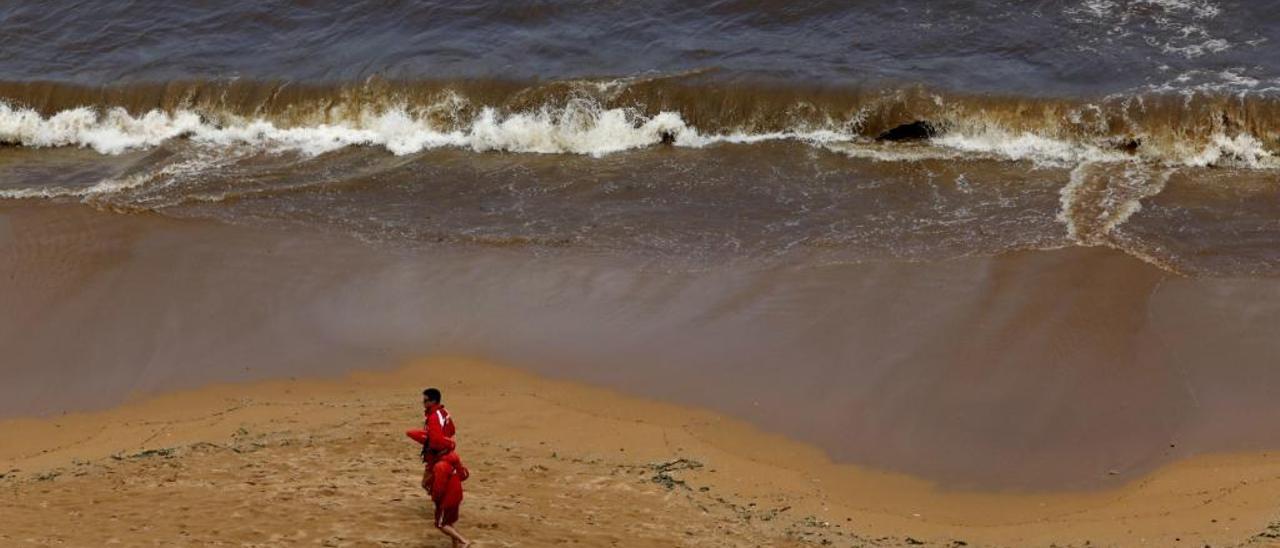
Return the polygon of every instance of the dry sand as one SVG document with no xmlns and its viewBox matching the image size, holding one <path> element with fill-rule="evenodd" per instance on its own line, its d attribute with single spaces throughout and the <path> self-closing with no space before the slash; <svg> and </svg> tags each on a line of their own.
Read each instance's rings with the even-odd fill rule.
<svg viewBox="0 0 1280 548">
<path fill-rule="evenodd" d="M 209 387 L 137 401 L 107 411 L 0 422 L 0 545 L 448 546 L 429 525 L 429 502 L 420 488 L 416 446 L 402 432 L 420 424 L 419 390 L 426 384 L 439 384 L 459 427 L 460 454 L 472 471 L 459 528 L 483 546 L 574 544 L 585 546 L 799 546 L 803 545 L 868 546 L 1086 546 L 1280 546 L 1280 456 L 1264 453 L 1205 456 L 1179 462 L 1118 490 L 1086 493 L 942 493 L 921 480 L 830 463 L 819 451 L 710 412 L 637 399 L 582 385 L 539 378 L 511 369 L 461 358 L 417 362 L 395 372 L 361 373 L 340 379 L 289 380 Z"/>
</svg>

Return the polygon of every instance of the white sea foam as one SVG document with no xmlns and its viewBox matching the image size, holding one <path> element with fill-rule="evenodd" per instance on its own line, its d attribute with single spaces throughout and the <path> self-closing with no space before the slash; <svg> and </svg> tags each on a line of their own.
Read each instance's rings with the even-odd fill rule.
<svg viewBox="0 0 1280 548">
<path fill-rule="evenodd" d="M 998 129 L 988 128 L 977 131 L 954 131 L 933 139 L 933 144 L 968 153 L 992 155 L 1003 159 L 1031 161 L 1040 164 L 1056 166 L 1070 166 L 1085 162 L 1114 162 L 1127 160 L 1127 156 L 1120 152 L 1106 149 L 1097 146 L 1052 138 L 1028 132 L 1014 133 Z"/>
<path fill-rule="evenodd" d="M 1273 153 L 1267 150 L 1261 141 L 1248 134 L 1239 134 L 1231 137 L 1221 134 L 1213 135 L 1210 142 L 1198 151 L 1189 151 L 1183 154 L 1185 164 L 1191 166 L 1226 166 L 1256 168 L 1277 168 L 1277 159 Z"/>
<path fill-rule="evenodd" d="M 664 112 L 644 121 L 622 109 L 598 109 L 589 104 L 577 104 L 558 111 L 545 110 L 534 113 L 519 113 L 503 117 L 493 109 L 487 107 L 471 125 L 466 144 L 476 151 L 497 150 L 519 152 L 552 153 L 564 152 L 597 155 L 647 146 L 661 142 L 664 133 L 680 137 L 691 131 L 677 113 Z"/>
<path fill-rule="evenodd" d="M 0 189 L 0 199 L 71 198 L 80 198 L 89 201 L 99 197 L 108 196 L 146 186 L 153 187 L 171 184 L 186 177 L 225 165 L 234 161 L 236 155 L 210 154 L 197 154 L 196 156 L 165 165 L 158 170 L 117 177 L 106 178 L 88 186 L 80 187 L 71 187 L 49 186 L 30 188 Z"/>
<path fill-rule="evenodd" d="M 977 155 L 987 155 L 1016 161 L 1023 160 L 1054 167 L 1070 167 L 1085 163 L 1117 163 L 1134 161 L 1134 156 L 1108 147 L 1087 143 L 1056 139 L 1030 133 L 1013 133 L 992 129 L 977 132 L 953 132 L 931 140 L 936 145 Z M 1167 151 L 1146 151 L 1145 159 L 1162 165 L 1195 167 L 1222 166 L 1255 169 L 1280 169 L 1280 160 L 1262 141 L 1251 135 L 1243 133 L 1230 136 L 1220 133 L 1211 136 L 1206 144 L 1180 144 Z"/>
<path fill-rule="evenodd" d="M 399 156 L 444 147 L 456 147 L 480 152 L 563 153 L 597 156 L 656 145 L 669 139 L 675 146 L 698 148 L 722 143 L 745 144 L 786 140 L 806 142 L 857 157 L 889 161 L 949 158 L 962 153 L 1066 168 L 1084 162 L 1121 162 L 1133 157 L 1104 143 L 1060 139 L 1031 132 L 1013 132 L 984 123 L 961 124 L 917 147 L 869 143 L 851 130 L 818 127 L 774 132 L 705 134 L 688 125 L 678 113 L 664 112 L 649 117 L 629 109 L 605 109 L 588 100 L 570 102 L 567 106 L 506 114 L 492 108 L 483 108 L 468 125 L 453 129 L 438 128 L 429 116 L 417 116 L 402 108 L 346 116 L 351 122 L 288 127 L 267 120 L 228 117 L 216 125 L 192 111 L 152 111 L 136 116 L 118 108 L 100 112 L 87 108 L 75 108 L 44 117 L 29 109 L 17 109 L 0 102 L 0 142 L 30 147 L 87 147 L 105 155 L 157 146 L 170 139 L 185 138 L 218 157 L 257 152 L 279 153 L 288 152 L 314 156 L 353 146 L 380 147 Z M 1276 159 L 1263 142 L 1247 134 L 1214 136 L 1208 145 L 1185 145 L 1170 151 L 1146 151 L 1152 161 L 1193 166 L 1226 165 L 1259 168 L 1275 167 Z"/>
<path fill-rule="evenodd" d="M 1211 19 L 1217 17 L 1221 12 L 1221 8 L 1215 3 L 1209 0 L 1140 0 L 1136 3 L 1160 7 L 1168 12 L 1186 12 L 1198 19 Z"/>
<path fill-rule="evenodd" d="M 1161 168 L 1154 169 L 1136 160 L 1119 164 L 1081 163 L 1070 172 L 1069 182 L 1060 191 L 1060 209 L 1056 219 L 1065 225 L 1070 239 L 1081 245 L 1109 245 L 1114 231 L 1142 209 L 1142 201 L 1163 191 L 1173 170 Z"/>
<path fill-rule="evenodd" d="M 142 176 L 106 179 L 87 187 L 70 188 L 66 187 L 40 187 L 34 188 L 0 189 L 0 199 L 23 199 L 46 198 L 78 197 L 83 198 L 110 194 L 134 188 L 143 184 L 148 177 Z"/>
<path fill-rule="evenodd" d="M 154 110 L 136 117 L 117 107 L 100 114 L 89 108 L 71 109 L 46 118 L 29 109 L 16 109 L 0 102 L 0 142 L 32 147 L 81 146 L 106 154 L 119 154 L 129 150 L 151 148 L 173 138 L 184 137 L 196 143 L 223 147 L 248 145 L 274 152 L 295 152 L 313 156 L 352 146 L 381 146 L 393 154 L 404 155 L 442 147 L 468 148 L 479 152 L 490 151 L 600 155 L 654 145 L 670 137 L 676 146 L 701 147 L 719 143 L 754 143 L 773 140 L 797 140 L 818 143 L 848 140 L 848 134 L 827 130 L 750 133 L 704 134 L 687 125 L 678 113 L 663 112 L 649 118 L 627 109 L 603 109 L 588 101 L 580 101 L 563 108 L 504 114 L 492 108 L 484 108 L 465 130 L 441 130 L 425 118 L 413 116 L 403 108 L 351 117 L 358 122 L 294 127 L 282 127 L 263 119 L 233 120 L 221 125 L 210 124 L 190 110 L 171 114 Z"/>
<path fill-rule="evenodd" d="M 31 109 L 15 109 L 0 101 L 0 142 L 13 143 L 34 147 L 85 146 L 104 154 L 117 154 L 130 149 L 150 147 L 169 139 L 189 133 L 205 127 L 196 113 L 180 112 L 174 115 L 159 111 L 152 111 L 138 117 L 131 116 L 124 109 L 112 109 L 101 115 L 90 109 L 84 107 L 62 111 L 45 119 Z"/>
<path fill-rule="evenodd" d="M 1199 43 L 1192 43 L 1179 45 L 1172 42 L 1169 42 L 1162 45 L 1162 51 L 1166 53 L 1182 55 L 1188 58 L 1196 58 L 1211 53 L 1217 53 L 1231 49 L 1231 45 L 1227 40 L 1219 38 L 1211 38 Z"/>
<path fill-rule="evenodd" d="M 1216 35 L 1206 26 L 1222 13 L 1221 6 L 1210 0 L 1084 0 L 1081 4 L 1064 7 L 1065 13 L 1077 23 L 1099 26 L 1106 31 L 1097 40 L 1102 41 L 1082 48 L 1101 52 L 1122 40 L 1138 37 L 1143 43 L 1164 53 L 1191 59 L 1232 49 L 1235 45 L 1226 39 Z"/>
<path fill-rule="evenodd" d="M 587 105 L 575 105 L 562 109 L 503 115 L 486 107 L 465 131 L 444 131 L 400 108 L 357 117 L 358 123 L 284 127 L 264 119 L 234 120 L 223 125 L 210 124 L 192 111 L 179 111 L 171 114 L 156 110 L 135 117 L 118 107 L 100 114 L 89 108 L 69 109 L 46 118 L 29 109 L 17 109 L 0 102 L 0 142 L 32 147 L 81 146 L 106 154 L 118 154 L 129 150 L 153 147 L 173 138 L 186 137 L 195 143 L 224 146 L 241 145 L 257 146 L 275 152 L 293 151 L 312 156 L 351 146 L 380 146 L 397 155 L 410 154 L 429 149 L 449 146 L 484 151 L 497 150 L 513 152 L 603 154 L 660 143 L 665 135 L 677 136 L 677 145 L 700 146 L 716 139 L 699 135 L 684 123 L 678 114 L 664 113 L 645 119 L 621 109 L 600 109 Z"/>
<path fill-rule="evenodd" d="M 75 195 L 77 189 L 69 189 L 58 187 L 40 187 L 36 188 L 0 189 L 0 199 L 20 200 L 25 199 L 55 198 Z"/>
<path fill-rule="evenodd" d="M 875 143 L 834 142 L 824 145 L 827 149 L 844 154 L 852 158 L 866 159 L 880 162 L 906 162 L 932 160 L 950 160 L 958 158 L 964 155 L 962 151 L 934 146 L 922 145 L 917 146 L 887 145 Z"/>
</svg>

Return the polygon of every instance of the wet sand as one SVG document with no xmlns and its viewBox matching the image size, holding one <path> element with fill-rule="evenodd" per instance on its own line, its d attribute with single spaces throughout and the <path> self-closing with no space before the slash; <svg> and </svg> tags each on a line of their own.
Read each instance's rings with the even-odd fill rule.
<svg viewBox="0 0 1280 548">
<path fill-rule="evenodd" d="M 954 490 L 1063 491 L 1120 487 L 1163 465 L 1197 455 L 1280 448 L 1279 370 L 1272 365 L 1280 344 L 1270 333 L 1280 317 L 1276 279 L 1181 278 L 1109 249 L 1079 248 L 929 262 L 883 261 L 680 270 L 567 252 L 539 256 L 526 250 L 442 246 L 406 251 L 321 233 L 97 211 L 84 206 L 7 203 L 1 207 L 0 276 L 9 280 L 0 297 L 0 417 L 36 416 L 113 407 L 126 399 L 225 382 L 333 376 L 356 370 L 383 370 L 420 356 L 463 355 L 487 359 L 535 373 L 619 390 L 629 395 L 706 408 L 820 448 L 834 460 L 924 478 Z"/>
<path fill-rule="evenodd" d="M 1 383 L 0 396 L 0 544 L 444 545 L 430 532 L 413 444 L 401 434 L 420 420 L 418 393 L 425 384 L 441 384 L 463 432 L 463 456 L 474 471 L 462 526 L 488 545 L 805 545 L 809 544 L 979 546 L 1268 545 L 1280 531 L 1280 460 L 1275 457 L 1274 347 L 1274 280 L 1180 278 L 1108 249 L 1070 249 L 924 263 L 894 261 L 744 269 L 664 270 L 569 254 L 531 257 L 521 250 L 455 248 L 391 249 L 323 233 L 103 212 L 82 206 L 9 202 L 0 208 L 0 311 Z"/>
<path fill-rule="evenodd" d="M 1118 489 L 1084 493 L 1008 494 L 938 490 L 925 481 L 830 462 L 818 449 L 760 431 L 740 421 L 700 409 L 655 402 L 570 382 L 549 380 L 475 360 L 456 358 L 419 361 L 393 372 L 355 374 L 338 379 L 299 379 L 212 386 L 133 402 L 105 411 L 0 422 L 0 514 L 0 545 L 206 545 L 445 546 L 429 527 L 428 501 L 420 489 L 415 445 L 402 434 L 420 422 L 419 386 L 438 383 L 459 425 L 460 453 L 471 469 L 460 527 L 482 546 L 574 544 L 589 546 L 802 546 L 807 545 L 1052 546 L 1271 546 L 1280 532 L 1280 454 L 1259 452 L 1197 457 L 1176 463 Z"/>
</svg>

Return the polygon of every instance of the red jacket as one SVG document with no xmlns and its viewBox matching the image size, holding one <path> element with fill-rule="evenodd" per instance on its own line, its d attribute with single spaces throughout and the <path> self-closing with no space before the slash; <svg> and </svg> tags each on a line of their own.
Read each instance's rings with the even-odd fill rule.
<svg viewBox="0 0 1280 548">
<path fill-rule="evenodd" d="M 455 426 L 447 410 L 441 404 L 434 404 L 425 411 L 426 447 L 437 454 L 453 450 L 456 446 L 453 439 L 456 434 Z"/>
<path fill-rule="evenodd" d="M 436 506 L 443 508 L 453 508 L 459 506 L 463 499 L 463 491 L 462 484 L 469 476 L 469 471 L 462 463 L 456 452 L 451 452 L 440 457 L 432 467 L 432 480 L 431 497 Z"/>
<path fill-rule="evenodd" d="M 438 455 L 449 452 L 456 448 L 456 444 L 453 438 L 456 434 L 455 426 L 447 410 L 441 405 L 434 405 L 425 411 L 424 429 L 415 429 L 406 431 L 406 435 L 419 443 L 423 444 L 422 459 L 427 464 L 434 464 Z"/>
</svg>

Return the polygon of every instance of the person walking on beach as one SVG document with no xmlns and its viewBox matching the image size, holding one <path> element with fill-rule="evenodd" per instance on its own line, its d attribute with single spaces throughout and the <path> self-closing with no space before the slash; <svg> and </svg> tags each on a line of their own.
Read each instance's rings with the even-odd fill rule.
<svg viewBox="0 0 1280 548">
<path fill-rule="evenodd" d="M 423 391 L 423 399 L 425 424 L 423 429 L 406 431 L 407 435 L 423 445 L 421 454 L 424 467 L 422 486 L 428 493 L 435 505 L 434 526 L 451 539 L 454 548 L 469 546 L 470 542 L 461 535 L 454 526 L 458 519 L 463 496 L 462 483 L 470 474 L 462 463 L 456 452 L 456 429 L 451 417 L 443 405 L 441 392 L 435 388 L 429 388 Z"/>
</svg>

